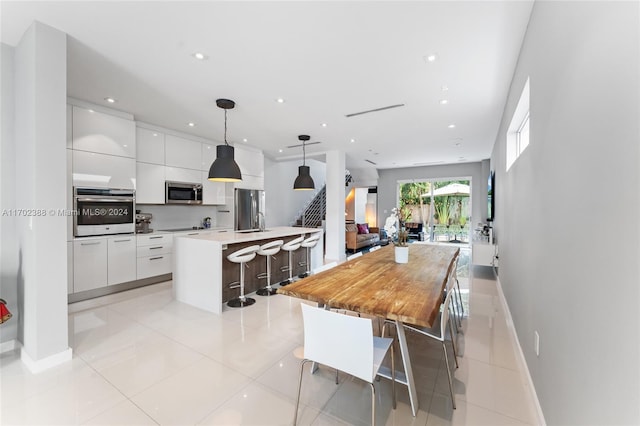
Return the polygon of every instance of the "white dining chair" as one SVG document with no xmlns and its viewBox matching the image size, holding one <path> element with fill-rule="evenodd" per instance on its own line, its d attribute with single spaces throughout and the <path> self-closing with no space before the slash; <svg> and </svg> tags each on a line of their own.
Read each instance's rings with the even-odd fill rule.
<svg viewBox="0 0 640 426">
<path fill-rule="evenodd" d="M 448 291 L 443 305 L 440 314 L 436 319 L 432 327 L 430 328 L 416 326 L 408 324 L 403 325 L 405 329 L 417 332 L 425 336 L 440 342 L 443 348 L 448 377 L 450 391 L 452 402 L 452 408 L 456 408 L 454 388 L 448 356 L 445 343 L 447 339 L 447 324 L 449 329 L 456 367 L 458 369 L 457 353 L 453 339 L 455 339 L 450 317 L 451 301 L 454 297 L 454 291 Z"/>
<path fill-rule="evenodd" d="M 362 256 L 363 254 L 362 252 L 358 252 L 358 253 L 353 254 L 349 256 L 347 256 L 346 260 L 349 261 Z"/>
<path fill-rule="evenodd" d="M 327 310 L 315 308 L 306 304 L 301 304 L 304 327 L 304 359 L 301 364 L 298 390 L 296 400 L 293 425 L 297 425 L 297 419 L 304 368 L 305 363 L 314 362 L 342 371 L 365 381 L 371 386 L 372 424 L 375 425 L 375 392 L 374 381 L 388 352 L 391 352 L 391 371 L 393 408 L 396 409 L 395 380 L 395 365 L 393 349 L 393 339 L 373 336 L 372 319 L 360 318 L 338 314 Z"/>
</svg>

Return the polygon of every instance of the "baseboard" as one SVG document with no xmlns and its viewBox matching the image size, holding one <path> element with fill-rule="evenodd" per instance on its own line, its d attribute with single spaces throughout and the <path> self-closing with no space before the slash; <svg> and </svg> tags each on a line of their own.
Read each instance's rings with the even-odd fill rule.
<svg viewBox="0 0 640 426">
<path fill-rule="evenodd" d="M 516 358 L 523 376 L 531 391 L 531 395 L 536 409 L 537 424 L 541 426 L 546 426 L 546 422 L 544 416 L 528 366 L 518 338 L 514 323 L 505 297 L 501 285 L 500 280 L 496 273 L 497 288 L 500 301 L 504 310 L 507 327 L 515 344 L 516 350 Z"/>
<path fill-rule="evenodd" d="M 13 339 L 8 341 L 0 343 L 0 353 L 3 353 L 11 351 L 19 347 L 19 344 L 16 339 Z"/>
<path fill-rule="evenodd" d="M 34 375 L 48 369 L 64 363 L 72 359 L 72 349 L 70 348 L 58 353 L 36 361 L 32 359 L 22 346 L 21 353 L 21 360 Z"/>
</svg>

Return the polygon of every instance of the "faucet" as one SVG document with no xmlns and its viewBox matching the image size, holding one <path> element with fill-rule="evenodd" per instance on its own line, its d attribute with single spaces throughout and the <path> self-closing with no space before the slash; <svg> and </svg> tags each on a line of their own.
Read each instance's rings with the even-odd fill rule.
<svg viewBox="0 0 640 426">
<path fill-rule="evenodd" d="M 258 214 L 258 221 L 260 233 L 265 231 L 265 218 L 263 213 L 259 211 Z"/>
</svg>

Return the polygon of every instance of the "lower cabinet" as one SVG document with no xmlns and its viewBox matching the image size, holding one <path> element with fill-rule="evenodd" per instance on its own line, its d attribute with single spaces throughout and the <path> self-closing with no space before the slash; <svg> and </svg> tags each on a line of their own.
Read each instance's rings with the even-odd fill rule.
<svg viewBox="0 0 640 426">
<path fill-rule="evenodd" d="M 127 236 L 108 238 L 108 269 L 107 273 L 108 279 L 108 285 L 113 285 L 136 280 L 136 239 L 135 235 Z"/>
<path fill-rule="evenodd" d="M 137 240 L 137 279 L 142 279 L 165 274 L 171 273 L 173 268 L 172 254 L 173 238 L 173 234 L 159 234 L 157 235 L 138 235 Z"/>
<path fill-rule="evenodd" d="M 474 242 L 472 245 L 472 264 L 476 265 L 489 266 L 497 266 L 496 251 L 496 245 L 484 242 Z"/>
<path fill-rule="evenodd" d="M 85 291 L 107 286 L 108 278 L 107 243 L 107 238 L 98 238 L 96 239 L 84 239 L 74 241 L 73 286 L 73 291 L 78 292 Z"/>
<path fill-rule="evenodd" d="M 75 293 L 136 280 L 136 242 L 134 234 L 122 236 L 90 238 L 73 241 L 73 292 Z"/>
</svg>

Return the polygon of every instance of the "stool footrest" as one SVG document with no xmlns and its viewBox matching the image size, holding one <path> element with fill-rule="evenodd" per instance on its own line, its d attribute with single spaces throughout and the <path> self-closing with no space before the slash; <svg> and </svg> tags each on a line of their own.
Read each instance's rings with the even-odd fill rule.
<svg viewBox="0 0 640 426">
<path fill-rule="evenodd" d="M 228 288 L 231 289 L 239 288 L 241 286 L 240 282 L 233 282 L 228 284 Z"/>
</svg>

